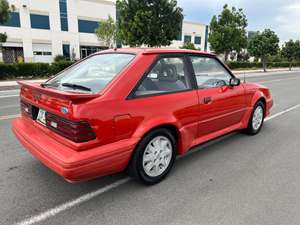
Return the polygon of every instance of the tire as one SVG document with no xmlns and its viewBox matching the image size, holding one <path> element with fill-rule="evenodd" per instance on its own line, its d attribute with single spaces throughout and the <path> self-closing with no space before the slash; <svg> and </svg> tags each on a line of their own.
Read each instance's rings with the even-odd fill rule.
<svg viewBox="0 0 300 225">
<path fill-rule="evenodd" d="M 148 185 L 155 184 L 163 180 L 168 174 L 172 168 L 176 157 L 176 153 L 177 145 L 175 138 L 171 132 L 167 129 L 163 128 L 159 128 L 152 131 L 145 136 L 140 142 L 137 146 L 129 165 L 128 170 L 129 175 L 133 177 L 140 182 Z"/>
<path fill-rule="evenodd" d="M 265 105 L 262 101 L 258 101 L 255 105 L 252 112 L 251 116 L 248 123 L 248 127 L 243 132 L 249 135 L 254 135 L 258 134 L 263 126 L 264 121 L 265 109 Z"/>
</svg>

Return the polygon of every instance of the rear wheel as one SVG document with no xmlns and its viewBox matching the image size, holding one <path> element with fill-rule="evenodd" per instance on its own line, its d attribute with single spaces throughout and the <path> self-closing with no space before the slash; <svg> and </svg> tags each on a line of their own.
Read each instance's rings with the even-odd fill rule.
<svg viewBox="0 0 300 225">
<path fill-rule="evenodd" d="M 262 101 L 258 101 L 260 102 L 257 102 L 253 109 L 248 125 L 249 126 L 245 129 L 245 133 L 252 135 L 258 134 L 263 125 L 264 121 L 265 110 L 265 106 L 263 102 Z"/>
<path fill-rule="evenodd" d="M 130 175 L 142 182 L 148 184 L 154 184 L 159 182 L 165 178 L 170 171 L 174 163 L 176 156 L 176 141 L 174 137 L 168 129 L 160 128 L 153 131 L 146 135 L 138 145 L 130 163 L 128 170 Z"/>
</svg>

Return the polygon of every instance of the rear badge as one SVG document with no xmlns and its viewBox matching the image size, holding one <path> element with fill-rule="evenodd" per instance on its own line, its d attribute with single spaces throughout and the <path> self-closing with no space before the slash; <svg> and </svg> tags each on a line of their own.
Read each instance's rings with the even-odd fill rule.
<svg viewBox="0 0 300 225">
<path fill-rule="evenodd" d="M 60 113 L 67 114 L 68 114 L 69 111 L 68 108 L 65 107 L 61 107 L 60 111 L 62 112 Z"/>
</svg>

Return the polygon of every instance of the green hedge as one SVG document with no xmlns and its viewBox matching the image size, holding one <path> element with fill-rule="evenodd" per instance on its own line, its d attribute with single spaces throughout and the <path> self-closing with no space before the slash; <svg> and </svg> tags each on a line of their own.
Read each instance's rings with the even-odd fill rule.
<svg viewBox="0 0 300 225">
<path fill-rule="evenodd" d="M 11 79 L 22 78 L 29 79 L 38 77 L 39 78 L 48 77 L 54 75 L 68 67 L 72 65 L 75 62 L 67 61 L 62 61 L 58 62 L 55 62 L 51 64 L 45 63 L 28 63 L 6 64 L 0 63 L 0 80 L 6 80 Z M 234 69 L 250 69 L 261 68 L 263 67 L 261 62 L 228 62 L 229 68 Z M 268 63 L 268 68 L 289 67 L 290 62 L 274 62 L 272 63 Z M 300 67 L 300 62 L 294 62 L 292 67 Z"/>
<path fill-rule="evenodd" d="M 38 77 L 40 78 L 47 77 L 54 75 L 66 68 L 72 65 L 75 62 L 66 61 L 62 61 L 60 62 L 55 62 L 51 64 L 45 63 L 24 63 L 10 64 L 6 64 L 0 63 L 0 80 L 14 79 L 19 78 L 26 78 L 28 79 Z"/>
<path fill-rule="evenodd" d="M 227 65 L 232 69 L 249 69 L 262 68 L 263 66 L 261 62 L 239 62 L 233 61 L 235 62 L 228 62 Z M 276 68 L 285 67 L 289 67 L 290 63 L 288 62 L 269 62 L 271 63 L 267 63 L 267 67 L 270 68 Z M 293 62 L 292 65 L 294 67 L 298 67 L 300 66 L 300 62 Z"/>
</svg>

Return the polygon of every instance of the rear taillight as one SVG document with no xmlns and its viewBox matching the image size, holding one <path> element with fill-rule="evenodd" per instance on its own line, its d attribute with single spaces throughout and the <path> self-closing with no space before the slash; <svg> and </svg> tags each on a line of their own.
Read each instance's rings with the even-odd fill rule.
<svg viewBox="0 0 300 225">
<path fill-rule="evenodd" d="M 23 101 L 20 102 L 21 111 L 22 113 L 28 116 L 32 117 L 32 105 L 29 104 Z"/>
<path fill-rule="evenodd" d="M 53 131 L 66 138 L 72 141 L 77 143 L 86 142 L 92 140 L 96 138 L 95 134 L 93 130 L 90 126 L 89 123 L 83 121 L 77 122 L 70 121 L 55 115 L 47 112 L 46 115 L 46 126 Z"/>
<path fill-rule="evenodd" d="M 23 101 L 21 101 L 20 104 L 22 114 L 30 117 L 33 119 L 36 119 L 38 114 L 39 109 L 36 107 L 30 104 Z"/>
</svg>

